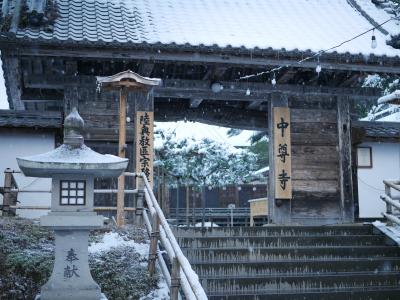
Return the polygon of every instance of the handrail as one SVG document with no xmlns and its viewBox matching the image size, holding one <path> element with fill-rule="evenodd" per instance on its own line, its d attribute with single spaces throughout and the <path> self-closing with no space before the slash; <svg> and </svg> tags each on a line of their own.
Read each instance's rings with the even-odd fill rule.
<svg viewBox="0 0 400 300">
<path fill-rule="evenodd" d="M 385 194 L 380 196 L 381 200 L 383 200 L 386 204 L 386 212 L 381 213 L 388 221 L 392 223 L 397 223 L 395 224 L 400 225 L 400 218 L 394 214 L 393 210 L 396 209 L 399 213 L 400 211 L 400 202 L 398 201 L 394 201 L 400 199 L 397 197 L 392 197 L 391 190 L 392 189 L 399 191 L 400 191 L 400 181 L 397 181 L 383 180 L 383 182 L 385 186 Z"/>
<path fill-rule="evenodd" d="M 400 180 L 392 181 L 387 180 L 383 180 L 383 182 L 385 185 L 390 187 L 398 191 L 400 191 Z"/>
<path fill-rule="evenodd" d="M 178 267 L 179 281 L 187 299 L 192 300 L 204 300 L 208 299 L 196 273 L 195 273 L 186 257 L 184 255 L 158 203 L 155 197 L 151 187 L 144 173 L 133 173 L 125 172 L 124 176 L 135 176 L 141 178 L 144 184 L 142 187 L 138 187 L 139 189 L 143 188 L 145 198 L 150 214 L 153 219 L 153 224 L 159 224 L 160 228 L 159 232 L 160 240 L 164 247 L 173 265 L 172 271 L 172 275 L 174 275 L 174 261 L 177 262 Z M 146 225 L 153 234 L 154 230 L 154 226 L 151 226 L 150 220 L 148 219 L 147 212 L 143 210 L 143 214 Z M 171 276 L 171 298 L 174 298 L 172 290 L 173 286 L 174 276 Z"/>
</svg>

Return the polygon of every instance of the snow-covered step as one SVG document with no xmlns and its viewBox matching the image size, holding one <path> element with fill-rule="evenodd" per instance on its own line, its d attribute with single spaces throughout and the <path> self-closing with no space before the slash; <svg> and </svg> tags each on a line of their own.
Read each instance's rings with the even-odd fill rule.
<svg viewBox="0 0 400 300">
<path fill-rule="evenodd" d="M 224 299 L 229 300 L 248 300 L 276 299 L 283 300 L 342 299 L 377 300 L 400 299 L 400 248 L 385 236 L 374 231 L 371 225 L 348 225 L 344 226 L 273 226 L 253 228 L 178 228 L 175 232 L 185 254 L 200 278 L 210 300 Z"/>
<path fill-rule="evenodd" d="M 233 264 L 230 262 L 222 262 L 214 263 L 201 262 L 191 265 L 200 277 L 208 277 L 245 276 L 252 276 L 257 277 L 262 276 L 281 275 L 283 276 L 297 274 L 335 274 L 339 272 L 348 272 L 354 275 L 359 272 L 400 272 L 400 257 L 381 257 L 372 259 L 368 257 L 366 258 L 356 258 L 344 260 L 340 259 L 327 259 L 322 261 L 308 260 L 274 261 L 242 262 L 238 264 Z"/>
<path fill-rule="evenodd" d="M 342 273 L 331 275 L 320 274 L 317 276 L 313 275 L 293 276 L 282 276 L 278 277 L 274 276 L 259 277 L 211 278 L 200 279 L 202 286 L 211 294 L 214 292 L 232 294 L 239 292 L 250 293 L 270 293 L 277 290 L 284 292 L 289 292 L 293 291 L 302 292 L 318 292 L 339 291 L 343 289 L 354 288 L 360 290 L 364 288 L 382 286 L 395 286 L 400 284 L 400 274 L 386 273 L 376 273 L 373 272 L 369 273 L 358 274 L 350 277 L 350 274 Z"/>
<path fill-rule="evenodd" d="M 209 300 L 395 300 L 399 299 L 400 287 L 396 285 L 394 286 L 388 286 L 364 287 L 360 289 L 352 288 L 343 289 L 340 291 L 334 291 L 318 292 L 312 291 L 308 292 L 286 291 L 266 293 L 253 292 L 253 293 L 238 292 L 234 294 L 212 293 L 208 295 Z"/>
<path fill-rule="evenodd" d="M 225 248 L 195 249 L 183 249 L 186 256 L 190 258 L 191 263 L 196 263 L 201 261 L 213 263 L 220 262 L 229 262 L 236 263 L 245 262 L 280 261 L 307 260 L 323 261 L 331 259 L 343 260 L 355 258 L 365 258 L 394 257 L 400 257 L 399 247 L 395 246 L 339 246 L 337 247 L 328 247 L 276 248 L 251 248 L 247 249 Z"/>
<path fill-rule="evenodd" d="M 174 231 L 177 236 L 182 238 L 186 237 L 190 238 L 199 237 L 269 237 L 267 236 L 276 237 L 307 236 L 331 236 L 364 235 L 371 235 L 373 232 L 373 226 L 369 224 L 362 225 L 357 224 L 353 225 L 318 226 L 277 226 L 273 225 L 264 227 L 210 227 L 203 228 L 199 227 L 174 227 Z"/>
<path fill-rule="evenodd" d="M 180 246 L 183 248 L 190 248 L 194 249 L 205 248 L 247 248 L 247 249 L 264 247 L 265 248 L 287 247 L 291 248 L 295 247 L 314 246 L 322 247 L 341 246 L 366 246 L 381 245 L 390 240 L 388 240 L 384 235 L 333 235 L 329 236 L 287 236 L 277 237 L 269 236 L 263 237 L 259 236 L 239 237 L 238 236 L 232 237 L 185 237 L 179 239 Z"/>
</svg>

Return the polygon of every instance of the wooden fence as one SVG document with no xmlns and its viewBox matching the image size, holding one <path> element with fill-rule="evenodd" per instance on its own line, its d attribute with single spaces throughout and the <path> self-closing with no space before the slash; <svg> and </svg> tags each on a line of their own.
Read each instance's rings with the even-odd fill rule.
<svg viewBox="0 0 400 300">
<path fill-rule="evenodd" d="M 149 268 L 150 275 L 155 272 L 155 267 L 156 259 L 158 259 L 160 267 L 170 289 L 171 300 L 176 300 L 180 298 L 179 291 L 181 287 L 186 299 L 193 300 L 199 300 L 208 299 L 196 273 L 192 269 L 190 263 L 184 255 L 161 209 L 149 183 L 144 174 L 131 173 L 125 172 L 124 176 L 135 176 L 139 179 L 138 183 L 138 211 L 142 211 L 143 219 L 150 237 Z M 158 240 L 167 253 L 168 258 L 172 265 L 171 272 L 167 269 L 167 264 L 159 249 Z M 144 199 L 148 209 L 139 210 L 139 204 L 144 203 L 139 199 Z"/>
</svg>

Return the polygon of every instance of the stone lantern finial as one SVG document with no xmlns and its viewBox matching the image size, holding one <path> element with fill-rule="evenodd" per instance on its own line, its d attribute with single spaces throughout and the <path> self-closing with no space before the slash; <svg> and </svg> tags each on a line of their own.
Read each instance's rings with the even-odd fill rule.
<svg viewBox="0 0 400 300">
<path fill-rule="evenodd" d="M 73 107 L 71 112 L 69 114 L 65 119 L 64 124 L 64 144 L 71 146 L 73 148 L 78 148 L 82 146 L 84 142 L 84 139 L 82 135 L 84 127 L 84 121 L 82 118 L 79 114 L 76 107 Z"/>
</svg>

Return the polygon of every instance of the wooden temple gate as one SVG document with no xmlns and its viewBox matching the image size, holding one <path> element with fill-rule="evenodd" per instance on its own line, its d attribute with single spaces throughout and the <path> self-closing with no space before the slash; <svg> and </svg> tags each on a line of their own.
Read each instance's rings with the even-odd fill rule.
<svg viewBox="0 0 400 300">
<path fill-rule="evenodd" d="M 73 44 L 37 44 L 33 47 L 26 47 L 24 40 L 11 40 L 1 44 L 1 52 L 8 96 L 11 109 L 33 111 L 45 114 L 50 111 L 58 111 L 65 116 L 73 106 L 77 106 L 86 123 L 85 143 L 99 152 L 118 154 L 119 120 L 119 103 L 120 95 L 118 91 L 97 91 L 96 76 L 108 76 L 127 70 L 131 70 L 143 76 L 162 79 L 162 83 L 147 94 L 132 92 L 127 95 L 126 110 L 126 156 L 131 160 L 127 170 L 134 173 L 136 164 L 135 128 L 137 112 L 146 111 L 154 114 L 154 121 L 175 121 L 179 120 L 196 121 L 235 128 L 264 131 L 270 138 L 269 212 L 271 221 L 278 224 L 313 224 L 346 223 L 354 221 L 354 210 L 351 141 L 351 119 L 356 102 L 375 100 L 380 92 L 370 88 L 360 88 L 360 80 L 365 77 L 365 72 L 390 73 L 399 73 L 398 61 L 387 59 L 386 65 L 373 58 L 366 64 L 363 57 L 352 56 L 343 64 L 344 55 L 324 54 L 324 71 L 320 74 L 315 72 L 316 62 L 308 61 L 300 65 L 297 61 L 303 54 L 299 52 L 281 53 L 277 59 L 274 51 L 253 51 L 250 57 L 247 50 L 213 48 L 201 49 L 165 47 L 165 52 L 147 45 L 133 49 L 97 46 L 85 47 Z M 240 74 L 252 74 L 283 63 L 287 67 L 276 76 L 276 84 L 269 83 L 268 78 L 262 76 L 246 81 L 238 80 Z M 116 188 L 116 182 L 97 181 L 96 188 Z M 286 123 L 290 131 L 290 138 L 281 136 L 284 140 L 276 140 Z M 105 197 L 94 199 L 101 205 L 112 205 L 113 199 Z M 278 108 L 286 113 L 284 122 L 278 127 L 281 116 L 274 120 Z M 277 189 L 282 183 L 291 193 L 282 196 Z M 279 146 L 288 145 L 288 156 L 281 154 Z M 212 90 L 213 83 L 219 83 L 224 89 Z M 124 187 L 133 189 L 134 181 L 127 181 Z M 135 200 L 129 196 L 124 200 L 129 203 Z M 282 169 L 283 157 L 285 166 L 290 169 Z"/>
<path fill-rule="evenodd" d="M 279 129 L 273 117 L 277 108 L 288 108 L 291 138 L 287 141 L 291 143 L 291 152 L 287 159 L 291 164 L 290 180 L 292 195 L 283 197 L 276 195 L 276 179 L 280 170 L 271 167 L 268 198 L 271 222 L 282 224 L 294 223 L 305 224 L 347 223 L 354 221 L 354 207 L 352 194 L 351 151 L 351 131 L 350 114 L 354 100 L 375 99 L 376 91 L 368 89 L 302 86 L 285 83 L 288 73 L 280 78 L 276 86 L 255 82 L 248 83 L 229 81 L 229 69 L 238 66 L 213 64 L 197 65 L 187 64 L 185 76 L 190 77 L 188 68 L 203 70 L 203 80 L 178 79 L 165 79 L 179 75 L 165 72 L 171 67 L 178 68 L 182 61 L 150 63 L 139 60 L 116 64 L 109 60 L 104 62 L 77 57 L 53 58 L 47 53 L 40 57 L 27 55 L 16 56 L 7 51 L 2 51 L 6 78 L 18 76 L 24 85 L 18 87 L 9 82 L 9 90 L 18 91 L 19 97 L 13 97 L 15 107 L 22 104 L 26 110 L 38 110 L 45 114 L 49 110 L 59 110 L 65 115 L 73 106 L 77 106 L 86 123 L 87 132 L 85 138 L 88 145 L 101 152 L 118 154 L 119 93 L 115 91 L 97 91 L 96 75 L 111 75 L 128 67 L 142 74 L 163 79 L 163 84 L 154 88 L 152 92 L 145 95 L 133 92 L 127 95 L 126 116 L 131 119 L 126 124 L 126 155 L 130 160 L 129 171 L 134 172 L 136 162 L 135 133 L 136 111 L 154 112 L 154 121 L 174 121 L 178 120 L 201 121 L 210 124 L 265 131 L 270 137 L 270 165 L 275 167 L 275 161 L 280 160 L 274 140 Z M 227 89 L 215 94 L 210 89 L 210 83 L 219 81 Z M 108 188 L 113 182 L 99 181 L 96 188 Z M 105 196 L 98 201 L 107 206 L 111 200 Z M 126 182 L 126 188 L 133 188 L 134 182 Z M 249 96 L 245 94 L 248 86 L 253 93 Z M 299 73 L 308 74 L 307 70 L 295 69 Z M 11 70 L 20 71 L 15 75 L 11 74 Z M 125 201 L 134 201 L 128 196 Z M 17 68 L 11 68 L 11 64 L 15 64 Z M 74 76 L 77 71 L 80 75 Z"/>
</svg>

